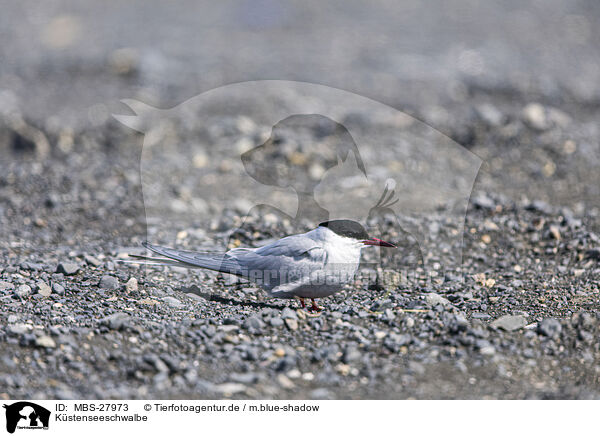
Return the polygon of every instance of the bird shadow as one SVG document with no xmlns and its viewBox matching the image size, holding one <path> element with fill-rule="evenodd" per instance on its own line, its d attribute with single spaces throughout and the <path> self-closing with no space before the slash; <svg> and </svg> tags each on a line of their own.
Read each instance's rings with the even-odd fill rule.
<svg viewBox="0 0 600 436">
<path fill-rule="evenodd" d="M 208 301 L 212 301 L 235 306 L 258 308 L 266 308 L 282 310 L 287 306 L 285 305 L 279 305 L 263 302 L 243 301 L 228 297 L 201 291 L 197 286 L 193 285 L 194 286 L 180 288 L 180 291 L 187 294 L 195 294 Z"/>
</svg>

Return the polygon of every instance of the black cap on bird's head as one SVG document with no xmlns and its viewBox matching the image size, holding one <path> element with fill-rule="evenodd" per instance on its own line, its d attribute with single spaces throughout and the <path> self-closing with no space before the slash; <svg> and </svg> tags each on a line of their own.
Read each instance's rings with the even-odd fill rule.
<svg viewBox="0 0 600 436">
<path fill-rule="evenodd" d="M 341 219 L 333 220 L 323 222 L 319 224 L 319 227 L 326 227 L 338 235 L 344 237 L 346 237 L 362 241 L 364 245 L 373 245 L 385 247 L 391 247 L 395 248 L 395 245 L 376 238 L 371 238 L 361 224 L 353 220 Z"/>
</svg>

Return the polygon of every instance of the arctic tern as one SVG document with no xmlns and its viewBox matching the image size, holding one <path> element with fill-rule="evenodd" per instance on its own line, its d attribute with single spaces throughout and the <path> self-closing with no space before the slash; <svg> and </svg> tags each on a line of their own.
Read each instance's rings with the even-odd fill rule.
<svg viewBox="0 0 600 436">
<path fill-rule="evenodd" d="M 310 298 L 312 302 L 311 310 L 320 311 L 314 299 L 329 296 L 339 291 L 343 285 L 351 281 L 358 269 L 362 248 L 367 246 L 396 247 L 391 243 L 370 237 L 362 225 L 355 221 L 343 219 L 322 222 L 316 229 L 305 233 L 285 237 L 267 245 L 256 248 L 235 248 L 223 253 L 198 252 L 170 248 L 143 243 L 144 247 L 162 256 L 158 257 L 134 256 L 159 265 L 167 265 L 191 268 L 202 268 L 240 276 L 256 283 L 267 291 L 271 298 L 297 298 L 305 309 L 304 298 Z"/>
</svg>

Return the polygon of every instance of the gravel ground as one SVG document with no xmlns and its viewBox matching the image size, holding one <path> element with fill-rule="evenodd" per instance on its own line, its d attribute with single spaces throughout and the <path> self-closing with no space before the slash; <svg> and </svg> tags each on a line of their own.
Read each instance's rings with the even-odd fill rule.
<svg viewBox="0 0 600 436">
<path fill-rule="evenodd" d="M 316 399 L 565 398 L 596 399 L 600 397 L 600 325 L 598 275 L 600 271 L 599 101 L 598 11 L 596 4 L 552 2 L 540 12 L 534 2 L 517 9 L 509 3 L 464 15 L 405 6 L 432 35 L 423 38 L 416 23 L 401 26 L 406 48 L 393 48 L 392 6 L 382 4 L 359 22 L 359 5 L 349 6 L 330 28 L 314 18 L 317 8 L 296 5 L 292 12 L 283 8 L 286 25 L 272 25 L 278 14 L 238 16 L 238 9 L 213 12 L 223 26 L 203 32 L 216 46 L 192 50 L 188 60 L 173 48 L 191 32 L 191 22 L 180 22 L 181 35 L 160 38 L 175 25 L 157 24 L 157 36 L 92 29 L 99 39 L 93 50 L 80 41 L 81 28 L 99 7 L 41 10 L 36 15 L 9 5 L 0 23 L 12 42 L 0 48 L 10 62 L 0 64 L 0 344 L 0 398 L 279 398 Z M 410 273 L 403 280 L 371 270 L 375 252 L 365 256 L 365 274 L 334 296 L 319 302 L 326 309 L 317 317 L 298 310 L 295 301 L 271 300 L 254 286 L 210 272 L 142 267 L 120 263 L 128 253 L 138 253 L 143 240 L 189 247 L 204 246 L 239 227 L 244 207 L 206 208 L 206 219 L 181 223 L 173 216 L 174 241 L 164 230 L 165 223 L 146 216 L 140 167 L 143 137 L 106 115 L 125 112 L 118 99 L 132 96 L 159 105 L 175 104 L 217 84 L 257 78 L 297 79 L 330 84 L 376 98 L 412 114 L 460 143 L 484 161 L 468 204 L 464 228 L 449 228 L 445 206 L 410 223 L 435 235 L 418 247 L 428 266 L 444 260 L 437 242 L 453 229 L 463 235 L 461 264 L 439 271 L 426 269 L 396 220 L 382 214 L 373 218 L 381 238 L 405 242 L 406 259 L 382 257 L 382 268 Z M 313 72 L 294 73 L 287 48 L 302 37 L 303 26 L 313 30 L 305 38 L 320 36 L 342 51 L 354 40 L 353 51 L 341 60 L 323 47 L 304 54 Z M 247 230 L 236 235 L 243 244 L 287 235 L 296 229 L 277 215 L 266 220 L 258 212 L 245 219 Z M 238 118 L 224 116 L 214 121 L 217 133 L 233 128 L 236 138 L 256 143 L 256 133 L 240 124 Z M 362 39 L 331 38 L 353 24 L 361 30 L 378 17 L 389 40 L 370 29 Z M 102 11 L 98 21 L 107 25 L 127 21 L 135 11 Z M 466 52 L 458 66 L 441 52 L 458 48 Z M 246 53 L 228 51 L 246 37 L 256 44 Z M 413 51 L 423 54 L 409 66 L 391 67 Z M 255 59 L 274 50 L 284 62 L 266 58 L 259 68 Z M 238 59 L 238 73 L 218 75 L 233 60 Z M 560 32 L 539 33 L 556 20 L 561 23 Z M 28 41 L 26 29 L 42 34 L 40 42 Z M 155 37 L 161 41 L 154 53 L 146 50 Z M 295 227 L 307 229 L 316 224 L 301 220 Z M 13 23 L 26 16 L 22 31 Z M 378 126 L 376 113 L 365 125 Z M 140 5 L 142 16 L 155 16 Z M 64 20 L 53 28 L 53 16 Z M 342 75 L 341 66 L 355 73 Z M 384 137 L 393 133 L 376 129 Z"/>
</svg>

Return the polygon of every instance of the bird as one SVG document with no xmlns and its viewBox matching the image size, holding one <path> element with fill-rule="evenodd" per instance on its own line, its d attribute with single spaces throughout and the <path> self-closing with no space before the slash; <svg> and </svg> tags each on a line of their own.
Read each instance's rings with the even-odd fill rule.
<svg viewBox="0 0 600 436">
<path fill-rule="evenodd" d="M 191 268 L 202 268 L 242 277 L 259 285 L 273 298 L 289 299 L 294 298 L 299 300 L 302 308 L 306 309 L 305 299 L 311 299 L 312 305 L 308 310 L 317 312 L 323 309 L 316 305 L 315 299 L 327 297 L 341 290 L 342 286 L 353 279 L 359 266 L 362 249 L 369 246 L 396 248 L 394 244 L 369 236 L 363 226 L 356 221 L 345 219 L 337 219 L 320 223 L 316 228 L 305 233 L 288 236 L 266 245 L 256 248 L 235 248 L 223 253 L 189 251 L 159 246 L 144 242 L 142 246 L 163 257 L 131 256 L 151 262 L 155 265 L 167 265 Z"/>
</svg>

